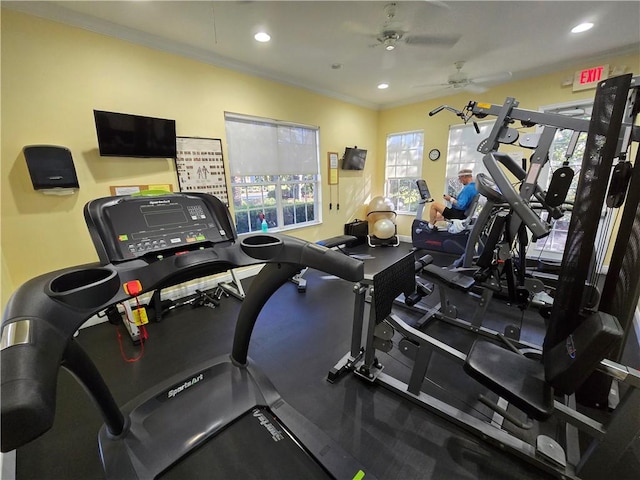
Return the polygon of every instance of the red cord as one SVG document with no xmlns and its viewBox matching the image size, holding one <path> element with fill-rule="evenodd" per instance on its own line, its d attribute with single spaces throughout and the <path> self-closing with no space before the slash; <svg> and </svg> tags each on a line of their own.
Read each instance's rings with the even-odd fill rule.
<svg viewBox="0 0 640 480">
<path fill-rule="evenodd" d="M 128 363 L 132 363 L 137 361 L 143 357 L 144 353 L 144 343 L 148 337 L 148 333 L 145 326 L 141 325 L 139 329 L 140 345 L 140 352 L 136 357 L 130 358 L 127 357 L 123 349 L 122 336 L 118 327 L 116 327 L 118 342 L 121 355 L 124 361 Z M 129 318 L 127 310 L 125 308 L 125 313 L 126 321 L 131 324 L 135 325 L 135 323 Z M 138 309 L 142 307 L 140 307 L 138 296 L 135 297 Z"/>
<path fill-rule="evenodd" d="M 140 345 L 140 352 L 136 357 L 130 358 L 127 357 L 124 351 L 122 341 L 122 336 L 120 332 L 119 328 L 117 328 L 117 335 L 121 356 L 125 362 L 129 363 L 133 363 L 141 359 L 144 354 L 144 341 L 141 340 Z"/>
</svg>

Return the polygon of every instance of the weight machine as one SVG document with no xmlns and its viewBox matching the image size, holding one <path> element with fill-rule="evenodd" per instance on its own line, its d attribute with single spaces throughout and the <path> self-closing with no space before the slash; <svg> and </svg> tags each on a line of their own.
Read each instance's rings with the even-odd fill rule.
<svg viewBox="0 0 640 480">
<path fill-rule="evenodd" d="M 391 310 L 393 302 L 401 293 L 408 297 L 415 292 L 415 270 L 424 268 L 410 255 L 374 275 L 371 282 L 357 290 L 351 349 L 329 372 L 328 381 L 335 382 L 343 373 L 350 372 L 371 383 L 378 383 L 419 405 L 453 422 L 499 448 L 510 452 L 540 469 L 561 479 L 600 479 L 606 477 L 609 464 L 617 462 L 632 445 L 640 431 L 640 371 L 617 363 L 640 296 L 640 250 L 628 247 L 640 244 L 640 176 L 638 169 L 640 153 L 636 155 L 635 166 L 621 167 L 619 171 L 630 170 L 628 183 L 615 177 L 614 160 L 626 164 L 631 142 L 640 142 L 640 130 L 634 123 L 640 109 L 637 96 L 640 78 L 626 75 L 602 81 L 596 92 L 593 116 L 589 122 L 587 143 L 555 300 L 550 316 L 542 350 L 520 349 L 502 335 L 497 343 L 478 337 L 466 354 L 410 326 Z M 603 292 L 598 304 L 580 308 L 590 267 L 600 210 L 604 203 L 625 206 Z M 477 398 L 481 406 L 470 412 L 454 406 L 433 394 L 426 393 L 428 368 L 432 355 L 437 353 L 463 366 L 463 370 L 486 390 Z M 542 194 L 535 189 L 539 167 L 527 173 L 519 193 L 499 174 L 496 183 L 516 214 L 516 223 L 522 223 L 539 238 L 548 233 L 548 225 L 529 207 L 529 200 Z M 607 395 L 612 380 L 621 385 L 622 397 L 604 422 L 590 417 L 576 406 L 596 404 L 591 397 L 603 390 Z M 396 332 L 402 337 L 397 346 L 414 359 L 406 382 L 384 372 L 379 355 L 392 351 Z M 471 103 L 470 109 L 479 113 L 494 112 L 499 118 L 490 139 L 509 137 L 509 120 L 523 113 L 512 98 L 502 108 Z M 495 160 L 498 143 L 484 142 L 486 158 Z M 362 314 L 366 292 L 372 297 L 367 322 Z M 579 432 L 592 439 L 587 449 L 580 449 Z M 520 225 L 508 225 L 507 230 L 517 232 Z M 480 408 L 488 408 L 490 413 L 479 416 Z M 548 135 L 542 135 L 540 140 L 549 141 Z M 608 182 L 612 169 L 615 178 Z"/>
<path fill-rule="evenodd" d="M 432 116 L 444 110 L 453 112 L 467 124 L 471 120 L 479 133 L 475 118 L 481 119 L 491 115 L 497 118 L 488 137 L 479 143 L 478 150 L 484 154 L 483 163 L 490 176 L 481 173 L 476 176 L 476 186 L 486 201 L 468 236 L 463 255 L 453 264 L 454 270 L 473 277 L 473 284 L 458 274 L 453 274 L 431 266 L 424 270 L 427 277 L 439 285 L 440 303 L 436 308 L 424 310 L 425 315 L 419 324 L 422 325 L 434 317 L 476 331 L 494 336 L 496 332 L 482 328 L 482 319 L 493 297 L 506 292 L 506 299 L 524 309 L 533 304 L 541 308 L 541 313 L 548 318 L 550 306 L 548 295 L 543 295 L 550 289 L 541 279 L 527 274 L 526 249 L 529 239 L 525 226 L 529 227 L 534 240 L 548 235 L 551 225 L 532 208 L 533 203 L 551 219 L 561 219 L 564 213 L 563 205 L 573 178 L 573 172 L 567 165 L 574 151 L 579 135 L 589 130 L 589 121 L 560 115 L 520 109 L 515 99 L 508 97 L 502 106 L 470 101 L 461 112 L 444 104 L 428 113 Z M 557 130 L 570 130 L 572 134 L 565 156 L 567 160 L 554 173 L 548 190 L 544 191 L 538 183 L 538 178 L 549 157 L 549 151 Z M 447 298 L 446 287 L 467 291 L 480 289 L 481 295 L 478 306 L 470 322 L 457 319 L 457 311 Z M 533 151 L 528 168 L 519 164 L 508 155 L 498 151 L 501 145 L 517 143 L 522 147 Z M 523 127 L 540 126 L 540 132 L 521 135 L 512 125 L 519 121 Z M 507 326 L 505 332 L 512 340 L 519 341 L 520 332 L 518 327 Z M 586 297 L 592 299 L 597 296 L 593 286 Z M 521 184 L 518 192 L 512 186 L 512 178 Z"/>
</svg>

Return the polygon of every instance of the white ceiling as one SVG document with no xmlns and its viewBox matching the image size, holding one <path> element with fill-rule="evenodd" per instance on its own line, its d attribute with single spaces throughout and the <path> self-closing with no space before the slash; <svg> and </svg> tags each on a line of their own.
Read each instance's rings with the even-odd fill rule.
<svg viewBox="0 0 640 480">
<path fill-rule="evenodd" d="M 442 87 L 455 72 L 454 62 L 465 61 L 462 72 L 472 79 L 485 80 L 498 73 L 504 73 L 502 81 L 511 81 L 590 62 L 595 63 L 612 55 L 632 53 L 640 54 L 640 1 L 426 1 L 396 1 L 395 12 L 388 10 L 388 1 L 144 1 L 2 2 L 2 6 L 67 23 L 211 63 L 294 85 L 371 108 L 384 108 L 451 94 L 453 89 Z M 394 51 L 387 51 L 375 40 L 384 30 L 403 34 Z M 595 28 L 579 35 L 569 33 L 570 28 L 584 21 L 594 22 Z M 269 44 L 260 44 L 252 38 L 259 29 L 266 29 L 273 37 Z M 387 90 L 376 89 L 381 81 L 390 84 Z"/>
</svg>

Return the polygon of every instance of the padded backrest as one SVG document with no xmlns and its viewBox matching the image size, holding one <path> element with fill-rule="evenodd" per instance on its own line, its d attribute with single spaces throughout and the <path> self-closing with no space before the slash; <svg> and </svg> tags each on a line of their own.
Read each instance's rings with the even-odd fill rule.
<svg viewBox="0 0 640 480">
<path fill-rule="evenodd" d="M 373 286 L 375 294 L 373 297 L 373 305 L 375 309 L 375 313 L 376 325 L 382 322 L 392 311 L 394 300 L 402 293 L 407 297 L 415 291 L 416 285 L 415 279 L 416 269 L 416 262 L 414 252 L 410 252 L 401 259 L 374 275 L 373 280 Z"/>
<path fill-rule="evenodd" d="M 467 207 L 464 212 L 465 218 L 467 218 L 471 217 L 474 213 L 478 205 L 479 201 L 480 194 L 478 192 L 473 198 L 471 202 Z"/>
<path fill-rule="evenodd" d="M 624 333 L 616 317 L 603 312 L 596 312 L 589 315 L 566 339 L 544 353 L 543 360 L 545 371 L 545 379 L 553 387 L 556 392 L 568 395 L 572 394 L 593 372 L 598 365 L 621 341 Z"/>
</svg>

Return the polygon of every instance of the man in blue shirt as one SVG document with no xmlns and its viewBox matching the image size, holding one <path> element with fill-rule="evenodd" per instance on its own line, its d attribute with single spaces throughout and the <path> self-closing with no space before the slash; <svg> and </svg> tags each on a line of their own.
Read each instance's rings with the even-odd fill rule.
<svg viewBox="0 0 640 480">
<path fill-rule="evenodd" d="M 447 201 L 451 203 L 451 207 L 448 207 L 441 203 L 437 202 L 433 202 L 430 207 L 429 228 L 433 230 L 437 230 L 435 223 L 444 219 L 450 220 L 457 219 L 465 219 L 464 212 L 478 192 L 477 192 L 473 178 L 472 170 L 468 169 L 461 169 L 458 174 L 458 178 L 464 186 L 456 198 L 446 194 L 442 197 Z"/>
</svg>

